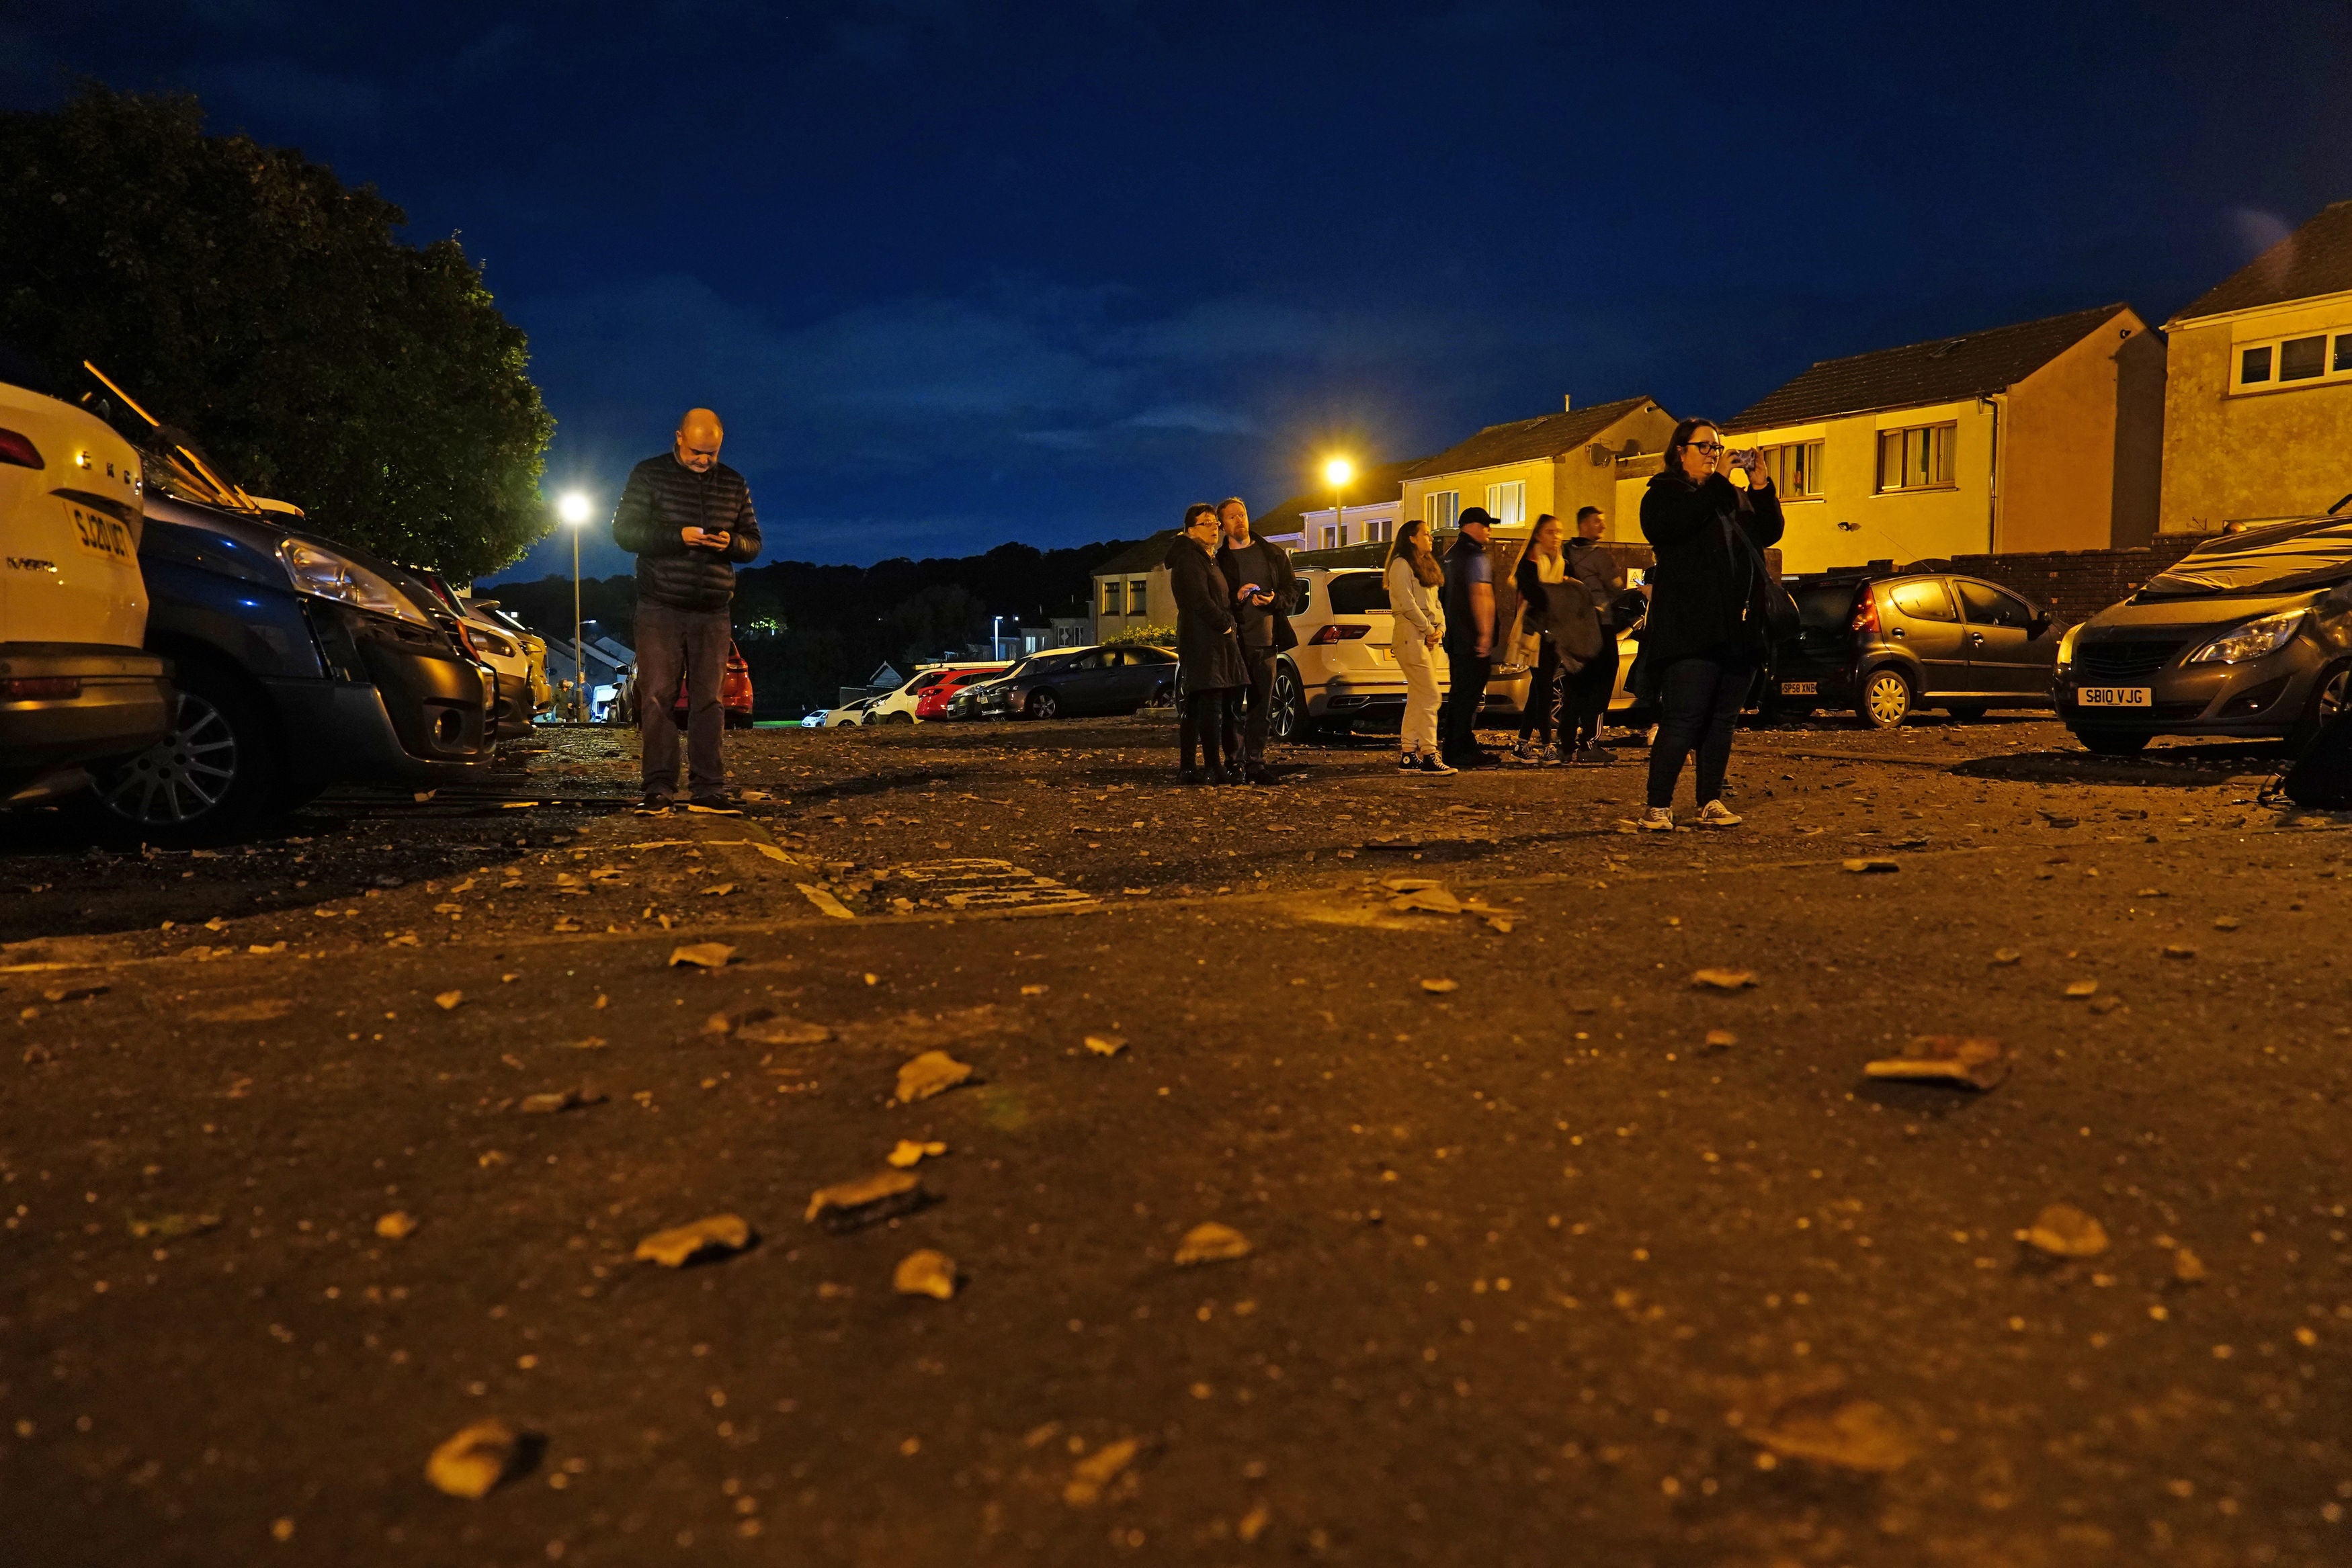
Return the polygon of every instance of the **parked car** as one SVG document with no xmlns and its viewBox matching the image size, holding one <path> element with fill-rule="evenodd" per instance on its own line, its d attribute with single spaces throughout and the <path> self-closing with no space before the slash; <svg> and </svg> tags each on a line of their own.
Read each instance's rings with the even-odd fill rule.
<svg viewBox="0 0 2352 1568">
<path fill-rule="evenodd" d="M 411 574 L 420 581 L 434 600 L 454 619 L 451 629 L 469 653 L 492 674 L 495 695 L 492 715 L 496 740 L 520 739 L 530 734 L 535 712 L 531 683 L 530 656 L 520 639 L 462 596 L 440 571 L 428 569 L 411 569 Z"/>
<path fill-rule="evenodd" d="M 2352 703 L 2352 517 L 2326 516 L 2221 536 L 2201 545 L 2126 599 L 2067 632 L 2058 651 L 2054 693 L 2059 716 L 2085 747 L 2106 755 L 2130 754 L 2160 734 L 2281 738 L 2299 753 L 2326 719 Z"/>
<path fill-rule="evenodd" d="M 855 727 L 863 723 L 866 713 L 875 699 L 870 696 L 811 716 L 803 720 L 803 727 Z M 812 718 L 819 720 L 814 727 L 809 723 Z"/>
<path fill-rule="evenodd" d="M 1793 575 L 1783 580 L 1799 608 L 1801 629 L 1796 642 L 1781 650 L 1769 674 L 1769 698 L 1777 712 L 1801 714 L 1818 707 L 1849 707 L 1871 728 L 1894 728 L 1920 708 L 1939 707 L 1958 719 L 1977 718 L 1993 707 L 2046 707 L 2059 644 L 2049 615 L 2005 587 L 1920 563 L 1906 567 Z"/>
<path fill-rule="evenodd" d="M 1019 661 L 996 678 L 972 688 L 976 706 L 982 716 L 1009 716 L 1042 720 L 1086 715 L 1128 714 L 1172 696 L 1178 674 L 1176 654 L 1156 646 L 1104 646 L 1045 650 Z"/>
<path fill-rule="evenodd" d="M 899 687 L 877 699 L 866 718 L 866 723 L 911 723 L 923 718 L 939 716 L 936 712 L 928 714 L 921 711 L 923 697 L 961 672 L 995 672 L 1005 668 L 1003 661 L 976 664 L 941 664 L 919 671 Z"/>
<path fill-rule="evenodd" d="M 140 448 L 145 495 L 138 556 L 150 597 L 145 647 L 172 661 L 177 699 L 163 739 L 98 775 L 94 793 L 102 820 L 153 843 L 194 843 L 231 837 L 268 812 L 289 809 L 338 781 L 426 789 L 478 778 L 495 747 L 490 721 L 495 680 L 455 633 L 456 619 L 420 580 L 398 567 L 308 528 L 299 507 L 249 494 L 225 477 L 191 438 L 123 400 L 141 423 L 105 404 L 112 424 Z"/>
<path fill-rule="evenodd" d="M 488 621 L 520 643 L 528 661 L 528 677 L 531 716 L 535 717 L 551 712 L 554 705 L 554 691 L 547 672 L 548 643 L 503 609 L 499 601 L 475 598 L 466 601 L 470 612 Z"/>
<path fill-rule="evenodd" d="M 918 701 L 915 716 L 919 720 L 930 721 L 948 717 L 950 701 L 974 683 L 992 678 L 1006 667 L 1004 662 L 998 661 L 979 664 L 955 667 L 943 672 L 940 678 L 922 692 Z"/>
<path fill-rule="evenodd" d="M 137 555 L 143 525 L 142 467 L 131 445 L 94 414 L 49 395 L 45 376 L 8 356 L 0 363 L 0 805 L 29 804 L 78 793 L 89 783 L 89 770 L 147 748 L 166 734 L 172 700 L 166 663 L 143 646 L 150 605 Z"/>
<path fill-rule="evenodd" d="M 746 728 L 753 727 L 754 693 L 749 664 L 731 639 L 720 683 L 719 699 L 725 728 Z M 670 711 L 674 724 L 682 730 L 688 726 L 691 697 L 687 680 L 682 674 Z"/>
</svg>

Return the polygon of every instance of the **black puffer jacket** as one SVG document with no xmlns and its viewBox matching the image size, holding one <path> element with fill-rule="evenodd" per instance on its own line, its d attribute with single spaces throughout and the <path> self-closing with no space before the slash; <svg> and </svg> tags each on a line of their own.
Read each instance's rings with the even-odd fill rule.
<svg viewBox="0 0 2352 1568">
<path fill-rule="evenodd" d="M 733 468 L 716 463 L 707 474 L 696 475 L 667 453 L 643 461 L 633 469 L 613 518 L 614 542 L 636 555 L 639 601 L 687 612 L 723 611 L 731 603 L 735 564 L 757 558 L 762 543 L 747 482 Z M 684 545 L 680 531 L 689 527 L 732 536 L 724 551 Z"/>
<path fill-rule="evenodd" d="M 1784 527 L 1780 502 L 1771 487 L 1744 493 L 1719 474 L 1696 485 L 1681 475 L 1660 474 L 1651 479 L 1641 506 L 1641 528 L 1655 550 L 1652 602 L 1643 639 L 1643 661 L 1656 667 L 1693 655 L 1760 661 L 1766 650 L 1764 596 L 1769 585 L 1759 560 L 1761 550 L 1780 541 Z"/>
<path fill-rule="evenodd" d="M 1240 648 L 1230 602 L 1233 591 L 1214 559 L 1190 538 L 1179 532 L 1162 562 L 1169 568 L 1177 611 L 1178 652 L 1183 682 L 1187 694 L 1247 685 L 1248 671 Z"/>
</svg>

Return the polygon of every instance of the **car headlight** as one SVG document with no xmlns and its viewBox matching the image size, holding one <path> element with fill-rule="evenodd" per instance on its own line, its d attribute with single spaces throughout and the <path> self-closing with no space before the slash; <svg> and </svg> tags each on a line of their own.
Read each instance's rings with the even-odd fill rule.
<svg viewBox="0 0 2352 1568">
<path fill-rule="evenodd" d="M 423 627 L 431 624 L 421 610 L 389 581 L 371 570 L 331 550 L 306 541 L 289 538 L 282 540 L 278 551 L 297 591 L 342 602 L 373 612 L 390 615 Z"/>
<path fill-rule="evenodd" d="M 2078 622 L 2063 632 L 2057 652 L 2055 663 L 2057 670 L 2062 672 L 2069 670 L 2073 664 L 2075 646 L 2078 635 L 2084 623 Z"/>
<path fill-rule="evenodd" d="M 2210 663 L 2235 664 L 2260 658 L 2278 651 L 2293 639 L 2305 619 L 2306 612 L 2299 609 L 2268 615 L 2243 624 L 2200 647 L 2185 660 L 2185 664 Z"/>
</svg>

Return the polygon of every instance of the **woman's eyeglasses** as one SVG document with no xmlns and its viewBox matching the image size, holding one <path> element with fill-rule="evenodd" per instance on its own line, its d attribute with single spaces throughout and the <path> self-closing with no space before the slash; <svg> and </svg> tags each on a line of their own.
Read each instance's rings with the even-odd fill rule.
<svg viewBox="0 0 2352 1568">
<path fill-rule="evenodd" d="M 1690 447 L 1709 455 L 1720 455 L 1726 449 L 1725 444 L 1719 442 L 1707 442 L 1704 443 L 1689 443 Z"/>
</svg>

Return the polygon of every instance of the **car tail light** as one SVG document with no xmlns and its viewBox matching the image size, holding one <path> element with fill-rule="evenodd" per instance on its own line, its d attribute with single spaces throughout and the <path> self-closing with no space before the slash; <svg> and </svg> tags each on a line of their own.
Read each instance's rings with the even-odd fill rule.
<svg viewBox="0 0 2352 1568">
<path fill-rule="evenodd" d="M 1866 585 L 1859 592 L 1850 628 L 1852 632 L 1875 633 L 1882 630 L 1874 591 Z"/>
<path fill-rule="evenodd" d="M 51 676 L 47 677 L 20 677 L 0 680 L 0 699 L 16 701 L 72 699 L 80 695 L 81 684 L 79 677 Z"/>
<path fill-rule="evenodd" d="M 19 465 L 37 470 L 45 467 L 45 463 L 37 450 L 27 437 L 15 431 L 0 428 L 0 465 Z"/>
<path fill-rule="evenodd" d="M 1310 645 L 1331 645 L 1340 642 L 1365 638 L 1369 633 L 1369 625 L 1331 622 L 1322 627 L 1308 639 Z"/>
</svg>

